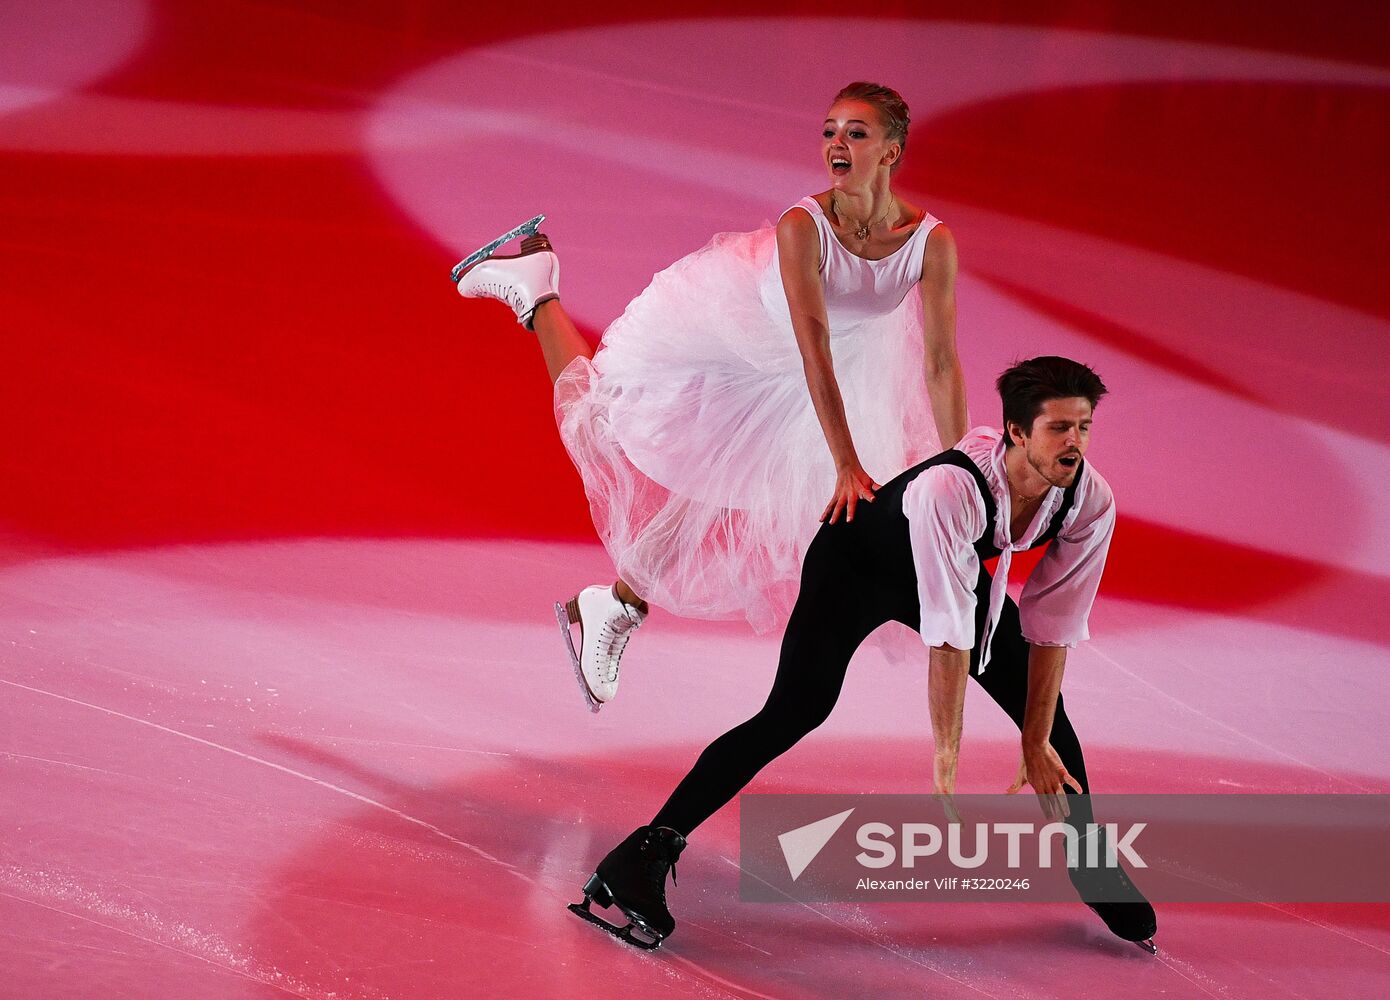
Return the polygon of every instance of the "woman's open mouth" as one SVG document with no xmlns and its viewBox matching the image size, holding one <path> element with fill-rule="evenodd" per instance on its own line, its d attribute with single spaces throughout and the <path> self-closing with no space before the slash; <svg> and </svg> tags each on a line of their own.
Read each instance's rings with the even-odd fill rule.
<svg viewBox="0 0 1390 1000">
<path fill-rule="evenodd" d="M 832 173 L 837 176 L 842 176 L 848 174 L 852 165 L 847 157 L 835 156 L 830 159 L 830 165 Z"/>
</svg>

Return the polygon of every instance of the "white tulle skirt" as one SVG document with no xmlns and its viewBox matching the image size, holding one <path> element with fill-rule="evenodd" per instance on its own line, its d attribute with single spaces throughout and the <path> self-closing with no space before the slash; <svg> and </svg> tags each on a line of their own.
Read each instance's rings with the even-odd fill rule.
<svg viewBox="0 0 1390 1000">
<path fill-rule="evenodd" d="M 800 565 L 836 483 L 833 461 L 813 407 L 774 264 L 775 229 L 768 227 L 754 232 L 725 234 L 661 272 L 606 331 L 594 360 L 577 359 L 561 375 L 554 390 L 557 420 L 563 440 L 582 477 L 597 530 L 620 575 L 649 602 L 683 617 L 746 620 L 759 632 L 784 625 L 797 593 Z M 939 449 L 923 377 L 920 303 L 912 293 L 893 312 L 832 334 L 832 355 L 853 441 L 864 468 L 881 484 Z"/>
</svg>

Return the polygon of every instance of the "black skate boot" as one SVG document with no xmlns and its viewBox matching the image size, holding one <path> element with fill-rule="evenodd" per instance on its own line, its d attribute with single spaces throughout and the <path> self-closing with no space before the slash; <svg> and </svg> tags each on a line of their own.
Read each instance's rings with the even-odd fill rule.
<svg viewBox="0 0 1390 1000">
<path fill-rule="evenodd" d="M 1083 857 L 1080 867 L 1070 868 L 1068 873 L 1072 883 L 1083 901 L 1100 916 L 1110 931 L 1121 939 L 1133 942 L 1150 954 L 1158 954 L 1153 939 L 1156 932 L 1156 916 L 1152 906 L 1132 882 L 1118 862 L 1112 867 L 1105 864 L 1105 844 L 1101 844 L 1098 866 L 1088 868 Z"/>
<path fill-rule="evenodd" d="M 675 922 L 666 905 L 665 882 L 668 870 L 675 883 L 675 864 L 686 844 L 685 838 L 676 831 L 665 827 L 656 828 L 644 826 L 638 829 L 605 857 L 583 887 L 584 899 L 582 903 L 569 904 L 568 909 L 630 944 L 645 949 L 656 949 L 674 930 Z M 605 908 L 615 904 L 630 921 L 622 927 L 604 920 L 590 910 L 591 901 Z"/>
</svg>

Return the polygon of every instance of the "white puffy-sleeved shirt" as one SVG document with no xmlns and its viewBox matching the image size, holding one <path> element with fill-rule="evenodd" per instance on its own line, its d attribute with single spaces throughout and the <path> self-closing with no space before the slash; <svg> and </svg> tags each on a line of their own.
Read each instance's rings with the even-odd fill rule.
<svg viewBox="0 0 1390 1000">
<path fill-rule="evenodd" d="M 904 489 L 903 510 L 908 520 L 921 615 L 919 632 L 926 646 L 974 647 L 975 588 L 981 566 L 974 544 L 985 531 L 987 512 L 976 480 L 967 469 L 941 464 L 924 470 Z M 1087 619 L 1097 593 L 1115 522 L 1115 503 L 1109 485 L 1087 462 L 1070 509 L 1063 521 L 1059 533 L 1027 579 L 1019 603 L 1022 634 L 1030 644 L 1072 647 L 1089 637 Z M 1042 500 L 1031 523 L 1016 543 L 1010 539 L 1011 496 L 1004 470 L 1005 443 L 1001 431 L 987 427 L 974 428 L 956 445 L 981 471 L 997 503 L 994 544 L 1001 552 L 990 592 L 990 609 L 980 670 L 989 662 L 989 644 L 1005 601 L 1011 553 L 1029 549 L 1046 530 L 1064 499 L 1064 490 L 1053 486 Z"/>
</svg>

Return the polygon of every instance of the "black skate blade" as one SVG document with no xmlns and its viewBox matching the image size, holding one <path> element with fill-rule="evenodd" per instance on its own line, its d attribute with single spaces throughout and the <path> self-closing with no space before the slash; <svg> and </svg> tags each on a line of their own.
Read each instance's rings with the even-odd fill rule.
<svg viewBox="0 0 1390 1000">
<path fill-rule="evenodd" d="M 589 901 L 586 897 L 585 902 L 568 904 L 567 909 L 584 920 L 600 927 L 613 936 L 626 943 L 643 950 L 654 950 L 660 947 L 663 939 L 631 922 L 621 927 L 603 919 L 589 909 Z M 639 933 L 649 935 L 650 941 L 638 936 Z"/>
<path fill-rule="evenodd" d="M 494 239 L 465 258 L 451 269 L 451 280 L 457 283 L 466 269 L 491 256 L 503 245 L 520 236 L 534 235 L 545 218 L 543 214 L 537 216 Z"/>
<path fill-rule="evenodd" d="M 1134 942 L 1137 946 L 1149 954 L 1157 956 L 1158 951 L 1156 945 L 1152 939 L 1147 939 Z"/>
<path fill-rule="evenodd" d="M 570 622 L 564 602 L 556 602 L 554 607 L 562 638 L 569 656 L 574 674 L 582 695 L 591 713 L 598 713 L 604 703 L 594 698 L 584 678 L 579 656 L 574 647 Z"/>
</svg>

